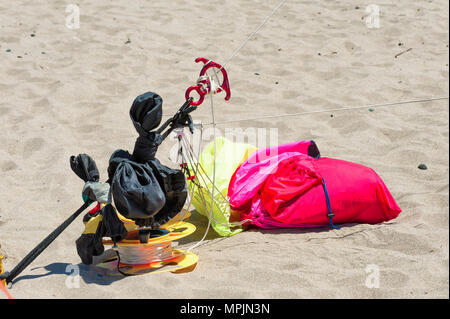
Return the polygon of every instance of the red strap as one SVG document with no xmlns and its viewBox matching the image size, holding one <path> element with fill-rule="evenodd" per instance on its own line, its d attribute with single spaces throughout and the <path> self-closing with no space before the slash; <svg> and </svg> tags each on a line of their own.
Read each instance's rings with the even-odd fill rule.
<svg viewBox="0 0 450 319">
<path fill-rule="evenodd" d="M 100 202 L 98 202 L 96 206 L 91 210 L 90 209 L 89 214 L 94 215 L 100 210 Z"/>
</svg>

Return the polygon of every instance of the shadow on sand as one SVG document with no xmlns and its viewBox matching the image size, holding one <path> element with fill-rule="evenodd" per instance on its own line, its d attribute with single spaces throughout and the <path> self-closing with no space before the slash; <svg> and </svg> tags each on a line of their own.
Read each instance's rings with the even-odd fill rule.
<svg viewBox="0 0 450 319">
<path fill-rule="evenodd" d="M 34 279 L 56 275 L 74 276 L 79 275 L 84 282 L 88 284 L 109 285 L 126 277 L 117 273 L 111 275 L 111 270 L 109 270 L 95 266 L 95 264 L 91 265 L 81 264 L 74 264 L 58 262 L 44 266 L 31 268 L 31 271 L 44 270 L 48 272 L 34 275 L 24 275 L 18 277 L 12 281 L 12 285 L 22 280 L 27 280 Z M 104 252 L 109 254 L 109 249 Z"/>
<path fill-rule="evenodd" d="M 76 271 L 83 281 L 88 284 L 109 285 L 126 277 L 119 274 L 110 275 L 112 271 L 92 265 L 63 263 L 58 262 L 41 267 L 32 268 L 31 270 L 36 270 L 43 269 L 47 271 L 45 274 L 27 275 L 21 276 L 12 281 L 12 285 L 20 281 L 45 277 L 53 275 L 74 275 Z M 193 210 L 191 217 L 188 221 L 196 226 L 196 230 L 193 234 L 178 241 L 178 245 L 183 245 L 194 244 L 202 239 L 205 233 L 208 223 L 208 219 Z M 263 229 L 255 227 L 250 227 L 245 230 L 247 232 L 259 232 L 263 234 L 302 234 L 327 233 L 331 231 L 329 227 L 311 228 L 289 228 Z M 204 243 L 200 246 L 206 246 L 217 243 L 219 241 L 225 240 L 229 237 L 221 237 L 210 227 Z M 354 223 L 340 225 L 343 229 L 352 227 L 359 224 Z M 111 250 L 106 250 L 104 254 L 111 254 Z M 103 255 L 97 258 L 105 258 Z"/>
<path fill-rule="evenodd" d="M 258 232 L 264 234 L 269 234 L 273 235 L 282 234 L 310 234 L 329 233 L 334 231 L 328 225 L 321 227 L 309 228 L 305 227 L 305 228 L 298 227 L 284 228 L 264 229 L 254 226 L 245 227 L 245 232 Z M 196 230 L 193 234 L 178 241 L 180 245 L 194 244 L 202 239 L 205 233 L 208 223 L 208 218 L 200 214 L 193 210 L 190 219 L 188 221 L 196 226 Z M 211 226 L 201 246 L 207 246 L 225 240 L 230 237 L 223 237 L 217 234 Z M 356 223 L 339 224 L 342 229 L 349 229 L 360 224 Z M 239 234 L 234 235 L 239 237 Z"/>
</svg>

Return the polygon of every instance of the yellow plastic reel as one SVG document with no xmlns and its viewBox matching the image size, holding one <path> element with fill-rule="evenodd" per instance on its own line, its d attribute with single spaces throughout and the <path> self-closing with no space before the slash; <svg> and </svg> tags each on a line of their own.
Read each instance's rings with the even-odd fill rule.
<svg viewBox="0 0 450 319">
<path fill-rule="evenodd" d="M 116 242 L 116 245 L 121 246 L 152 245 L 180 239 L 189 235 L 195 232 L 196 228 L 193 224 L 181 221 L 170 224 L 162 226 L 161 228 L 170 231 L 168 234 L 158 237 L 154 238 L 150 238 L 147 243 L 142 243 L 137 239 L 125 239 L 119 242 Z M 109 240 L 103 240 L 103 245 L 114 245 L 113 241 Z M 129 235 L 128 238 L 132 236 L 133 231 L 129 231 Z M 134 231 L 137 232 L 137 229 Z"/>
<path fill-rule="evenodd" d="M 187 236 L 195 232 L 196 228 L 193 224 L 183 221 L 190 217 L 190 211 L 183 210 L 160 228 L 170 231 L 168 234 L 158 237 L 149 239 L 147 243 L 141 243 L 136 237 L 139 227 L 135 224 L 133 220 L 128 219 L 118 213 L 118 217 L 124 224 L 128 232 L 127 238 L 115 244 L 119 246 L 124 246 L 151 245 L 174 241 Z M 173 273 L 182 273 L 191 271 L 195 268 L 199 258 L 196 254 L 177 249 L 172 250 L 172 257 L 163 261 L 158 261 L 145 265 L 121 265 L 120 270 L 125 273 L 134 275 L 152 273 L 172 272 Z M 112 271 L 117 270 L 117 260 L 106 260 L 96 265 L 99 267 L 107 269 Z M 114 245 L 113 241 L 109 240 L 103 240 L 103 244 L 109 246 Z M 110 275 L 119 275 L 117 272 L 115 273 L 110 273 Z"/>
</svg>

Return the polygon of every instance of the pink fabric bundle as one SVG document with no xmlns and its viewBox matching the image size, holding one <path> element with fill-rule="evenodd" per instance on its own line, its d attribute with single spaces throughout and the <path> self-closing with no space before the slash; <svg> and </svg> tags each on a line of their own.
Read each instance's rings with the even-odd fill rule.
<svg viewBox="0 0 450 319">
<path fill-rule="evenodd" d="M 387 188 L 379 176 L 371 169 L 362 165 L 340 160 L 328 158 L 315 158 L 320 156 L 314 142 L 310 141 L 302 141 L 260 150 L 247 159 L 235 172 L 230 181 L 228 192 L 229 201 L 234 212 L 238 212 L 241 220 L 251 219 L 245 224 L 251 224 L 263 228 L 298 227 L 315 227 L 326 226 L 331 223 L 330 212 L 334 213 L 333 223 L 378 223 L 395 218 L 401 211 Z"/>
</svg>

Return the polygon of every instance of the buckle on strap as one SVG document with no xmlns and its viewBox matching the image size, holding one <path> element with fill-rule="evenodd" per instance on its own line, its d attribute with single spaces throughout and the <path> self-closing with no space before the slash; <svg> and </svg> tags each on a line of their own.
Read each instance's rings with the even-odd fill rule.
<svg viewBox="0 0 450 319">
<path fill-rule="evenodd" d="M 332 220 L 335 215 L 332 211 L 331 206 L 329 195 L 326 186 L 325 180 L 326 179 L 322 178 L 322 182 L 325 194 L 328 210 L 329 214 L 328 212 L 327 216 L 329 219 L 329 226 L 333 229 L 339 229 L 342 227 L 334 225 Z"/>
</svg>

